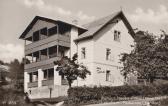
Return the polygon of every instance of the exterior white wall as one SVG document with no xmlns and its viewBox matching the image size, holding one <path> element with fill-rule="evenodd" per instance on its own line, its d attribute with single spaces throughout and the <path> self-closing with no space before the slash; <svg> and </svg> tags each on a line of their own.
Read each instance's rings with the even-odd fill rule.
<svg viewBox="0 0 168 106">
<path fill-rule="evenodd" d="M 24 72 L 24 91 L 27 92 L 29 79 L 30 79 L 29 74 L 26 72 Z"/>
<path fill-rule="evenodd" d="M 50 98 L 50 87 L 51 89 L 51 98 L 53 98 L 61 96 L 67 96 L 67 94 L 68 86 L 52 85 L 54 86 L 47 86 L 39 87 L 29 88 L 28 91 L 31 91 L 31 94 L 29 94 L 30 99 L 47 98 Z"/>
<path fill-rule="evenodd" d="M 58 72 L 57 70 L 56 72 L 57 66 L 54 66 L 54 85 L 61 85 L 61 77 Z"/>
<path fill-rule="evenodd" d="M 84 64 L 88 69 L 91 73 L 91 75 L 88 75 L 86 79 L 85 80 L 78 78 L 78 80 L 74 81 L 74 84 L 73 82 L 72 86 L 76 86 L 89 85 L 93 85 L 93 81 L 92 77 L 93 78 L 92 76 L 94 75 L 93 67 L 94 63 L 93 65 L 94 51 L 93 52 L 94 48 L 94 41 L 92 40 L 82 40 L 84 41 L 80 41 L 77 45 L 78 45 L 77 49 L 78 53 L 78 63 L 80 64 Z M 82 48 L 85 47 L 86 51 L 86 58 L 84 59 L 82 59 L 81 54 L 81 48 Z"/>
<path fill-rule="evenodd" d="M 75 40 L 78 36 L 78 28 L 74 27 L 73 28 L 72 26 L 71 30 L 70 34 L 71 32 L 70 37 L 70 41 L 71 39 L 70 44 L 70 57 L 72 58 L 75 53 L 77 53 L 77 46 L 74 41 L 74 38 Z"/>
<path fill-rule="evenodd" d="M 98 33 L 94 37 L 94 70 L 98 70 L 96 69 L 99 68 L 101 69 L 101 72 L 96 72 L 96 74 L 94 74 L 94 78 L 93 78 L 96 85 L 110 85 L 114 86 L 123 85 L 124 83 L 124 79 L 120 72 L 120 67 L 124 66 L 120 63 L 120 54 L 123 53 L 129 53 L 131 50 L 132 49 L 130 45 L 133 44 L 133 39 L 131 35 L 129 34 L 127 29 L 121 19 L 117 24 L 112 24 L 106 25 L 108 26 L 104 28 Z M 121 32 L 121 37 L 120 42 L 114 41 L 114 30 L 117 30 Z M 111 60 L 106 60 L 106 50 L 107 48 L 111 49 Z M 111 75 L 111 81 L 106 81 L 106 71 L 109 70 Z"/>
<path fill-rule="evenodd" d="M 133 40 L 132 36 L 128 33 L 128 30 L 124 24 L 122 20 L 121 20 L 117 23 L 109 24 L 98 33 L 94 37 L 93 39 L 80 41 L 78 44 L 78 62 L 83 64 L 88 67 L 88 68 L 91 72 L 91 75 L 86 78 L 85 80 L 79 79 L 73 83 L 73 86 L 91 85 L 95 85 L 100 86 L 98 85 L 109 86 L 119 86 L 124 84 L 124 78 L 121 74 L 120 71 L 123 66 L 119 59 L 121 58 L 121 53 L 128 53 L 132 50 L 131 45 L 132 43 L 133 45 Z M 114 41 L 114 30 L 117 30 L 121 32 L 121 35 L 120 42 Z M 111 60 L 106 60 L 106 50 L 107 48 L 111 49 Z M 86 59 L 81 59 L 81 48 L 82 48 L 85 47 L 86 51 Z M 106 81 L 106 72 L 107 70 L 110 71 L 110 80 L 108 81 Z"/>
<path fill-rule="evenodd" d="M 41 87 L 42 86 L 42 82 L 44 74 L 42 70 L 43 69 L 38 69 L 38 87 Z"/>
<path fill-rule="evenodd" d="M 116 67 L 118 66 L 114 66 L 109 64 L 97 63 L 96 63 L 95 62 L 94 67 L 95 72 L 93 78 L 94 85 L 101 86 L 119 86 L 124 84 L 124 80 L 122 75 L 120 74 L 120 70 Z M 107 70 L 110 71 L 110 76 L 109 81 L 106 81 L 106 72 Z M 100 69 L 98 70 L 97 68 L 99 67 Z"/>
</svg>

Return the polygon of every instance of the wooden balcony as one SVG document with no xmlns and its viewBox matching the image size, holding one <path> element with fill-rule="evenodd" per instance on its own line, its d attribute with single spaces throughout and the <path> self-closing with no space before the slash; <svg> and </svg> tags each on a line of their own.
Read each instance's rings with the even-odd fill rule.
<svg viewBox="0 0 168 106">
<path fill-rule="evenodd" d="M 60 57 L 52 57 L 54 58 L 49 58 L 45 60 L 40 61 L 31 63 L 29 64 L 25 64 L 25 68 L 24 66 L 25 70 L 34 69 L 32 68 L 41 69 L 42 67 L 42 66 L 49 65 L 54 66 L 54 63 L 53 62 L 57 60 L 60 60 L 62 58 Z M 41 68 L 40 68 L 40 67 L 41 67 Z"/>
<path fill-rule="evenodd" d="M 66 47 L 70 47 L 70 37 L 61 35 L 58 36 L 57 34 L 52 36 L 51 36 L 45 39 L 40 40 L 32 43 L 25 46 L 25 53 L 26 55 L 34 52 L 37 51 L 41 50 L 45 48 L 51 47 L 56 45 L 60 45 Z"/>
<path fill-rule="evenodd" d="M 42 86 L 47 86 L 54 85 L 54 80 L 53 79 L 49 79 L 47 80 L 43 80 L 42 82 Z"/>
<path fill-rule="evenodd" d="M 34 82 L 29 82 L 28 84 L 28 88 L 38 87 L 38 82 L 36 81 Z"/>
</svg>

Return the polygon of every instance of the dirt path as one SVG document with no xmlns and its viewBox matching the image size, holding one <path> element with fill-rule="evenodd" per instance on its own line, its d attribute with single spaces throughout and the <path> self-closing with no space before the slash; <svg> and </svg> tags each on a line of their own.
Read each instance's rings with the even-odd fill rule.
<svg viewBox="0 0 168 106">
<path fill-rule="evenodd" d="M 139 99 L 127 101 L 122 101 L 116 102 L 106 103 L 98 104 L 84 105 L 87 106 L 150 106 L 149 102 L 159 100 L 168 98 L 167 96 L 163 96 L 161 97 L 147 98 L 143 99 Z"/>
</svg>

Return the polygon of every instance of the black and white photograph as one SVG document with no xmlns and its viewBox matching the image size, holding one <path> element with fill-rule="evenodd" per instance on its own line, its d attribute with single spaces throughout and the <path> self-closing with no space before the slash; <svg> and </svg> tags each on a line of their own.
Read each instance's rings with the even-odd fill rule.
<svg viewBox="0 0 168 106">
<path fill-rule="evenodd" d="M 168 0 L 0 0 L 0 86 L 0 106 L 168 106 Z"/>
</svg>

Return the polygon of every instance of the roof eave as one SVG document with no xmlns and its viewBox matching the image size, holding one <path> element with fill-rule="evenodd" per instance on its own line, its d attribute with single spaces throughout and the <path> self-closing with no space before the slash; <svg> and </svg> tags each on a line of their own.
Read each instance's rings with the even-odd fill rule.
<svg viewBox="0 0 168 106">
<path fill-rule="evenodd" d="M 119 12 L 119 13 L 105 24 L 98 30 L 94 33 L 92 33 L 94 34 L 86 37 L 81 38 L 77 38 L 77 39 L 73 41 L 78 42 L 82 40 L 88 39 L 90 36 L 91 38 L 102 29 L 110 22 L 111 22 L 111 20 L 116 19 L 114 18 L 118 17 L 122 18 L 123 21 L 128 30 L 129 34 L 134 38 L 135 37 L 135 33 L 132 28 L 127 19 L 122 11 Z"/>
<path fill-rule="evenodd" d="M 91 35 L 86 37 L 80 38 L 78 38 L 74 40 L 74 42 L 78 42 L 82 40 L 85 40 L 93 38 L 93 35 Z"/>
<path fill-rule="evenodd" d="M 37 20 L 41 20 L 54 23 L 60 22 L 65 24 L 73 26 L 77 28 L 78 28 L 83 31 L 87 31 L 87 29 L 78 25 L 71 24 L 63 21 L 58 20 L 54 20 L 49 18 L 39 16 L 35 16 L 35 17 L 30 23 L 24 31 L 20 36 L 19 39 L 24 39 L 27 33 L 31 30 L 33 26 L 37 21 Z"/>
</svg>

